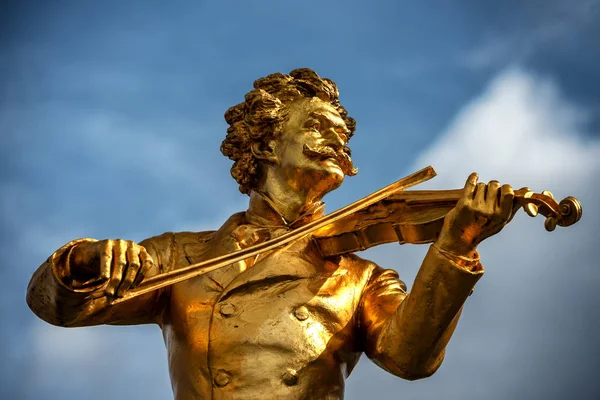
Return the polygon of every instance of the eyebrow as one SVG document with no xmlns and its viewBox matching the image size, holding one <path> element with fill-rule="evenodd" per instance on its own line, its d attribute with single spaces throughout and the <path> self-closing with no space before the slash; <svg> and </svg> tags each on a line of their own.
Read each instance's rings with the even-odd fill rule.
<svg viewBox="0 0 600 400">
<path fill-rule="evenodd" d="M 338 117 L 332 114 L 331 112 L 327 111 L 324 112 L 320 111 L 313 111 L 310 115 L 311 117 L 315 117 L 322 121 L 325 121 L 331 125 L 336 128 L 344 128 L 344 130 L 349 132 L 349 131 L 345 123 L 341 117 Z M 330 118 L 327 114 L 328 114 L 335 118 Z M 341 123 L 338 121 L 342 121 Z"/>
</svg>

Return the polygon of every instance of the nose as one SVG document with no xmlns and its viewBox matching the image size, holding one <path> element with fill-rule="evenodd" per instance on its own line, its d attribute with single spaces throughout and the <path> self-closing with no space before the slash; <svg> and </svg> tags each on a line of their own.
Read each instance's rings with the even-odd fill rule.
<svg viewBox="0 0 600 400">
<path fill-rule="evenodd" d="M 344 140 L 343 135 L 339 134 L 336 130 L 332 128 L 327 130 L 326 141 L 326 145 L 332 147 L 336 150 L 338 150 L 342 148 L 346 145 L 346 141 Z"/>
</svg>

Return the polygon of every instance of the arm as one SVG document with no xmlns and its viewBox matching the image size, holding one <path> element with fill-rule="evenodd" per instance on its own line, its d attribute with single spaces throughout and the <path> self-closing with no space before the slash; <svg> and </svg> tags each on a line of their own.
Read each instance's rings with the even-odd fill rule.
<svg viewBox="0 0 600 400">
<path fill-rule="evenodd" d="M 34 274 L 27 289 L 27 302 L 32 311 L 43 320 L 54 325 L 68 327 L 97 325 L 102 324 L 138 324 L 159 322 L 168 292 L 164 290 L 155 291 L 146 295 L 112 306 L 108 303 L 118 284 L 127 279 L 133 283 L 135 275 L 128 274 L 127 270 L 133 271 L 129 257 L 120 266 L 120 274 L 116 271 L 119 259 L 126 256 L 122 252 L 120 257 L 116 249 L 109 252 L 108 260 L 96 257 L 78 263 L 75 250 L 99 242 L 93 239 L 79 239 L 68 243 L 50 256 L 38 269 Z M 166 234 L 140 242 L 143 249 L 137 267 L 146 278 L 160 273 L 169 262 L 171 250 L 171 235 Z M 108 265 L 108 271 L 100 271 L 99 262 Z M 148 256 L 142 256 L 144 250 Z"/>
<path fill-rule="evenodd" d="M 365 339 L 367 355 L 385 369 L 399 376 L 409 379 L 423 378 L 433 374 L 441 364 L 446 346 L 455 328 L 464 303 L 483 271 L 476 248 L 481 241 L 499 232 L 511 218 L 514 194 L 510 185 L 500 186 L 499 182 L 491 181 L 488 185 L 477 182 L 478 176 L 474 173 L 468 177 L 463 194 L 456 207 L 447 214 L 439 236 L 428 252 L 418 273 L 410 294 L 404 294 L 396 272 L 375 267 L 362 298 L 360 319 Z"/>
<path fill-rule="evenodd" d="M 362 296 L 360 321 L 367 356 L 378 365 L 395 375 L 411 380 L 427 377 L 434 373 L 442 363 L 446 346 L 456 326 L 463 305 L 477 281 L 483 275 L 483 268 L 477 261 L 470 266 L 463 266 L 460 259 L 452 260 L 450 256 L 433 245 L 428 252 L 418 273 L 410 293 L 406 294 L 404 284 L 399 280 L 396 272 L 375 266 L 370 280 Z"/>
</svg>

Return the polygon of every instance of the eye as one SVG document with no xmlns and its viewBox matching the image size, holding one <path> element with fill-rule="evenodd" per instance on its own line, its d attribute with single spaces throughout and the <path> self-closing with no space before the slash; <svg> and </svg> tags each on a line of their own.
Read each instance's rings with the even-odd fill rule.
<svg viewBox="0 0 600 400">
<path fill-rule="evenodd" d="M 319 131 L 321 127 L 321 124 L 319 120 L 317 119 L 310 119 L 306 122 L 305 127 L 308 129 Z"/>
<path fill-rule="evenodd" d="M 336 128 L 335 130 L 339 137 L 345 142 L 347 142 L 348 141 L 347 130 L 343 128 Z"/>
</svg>

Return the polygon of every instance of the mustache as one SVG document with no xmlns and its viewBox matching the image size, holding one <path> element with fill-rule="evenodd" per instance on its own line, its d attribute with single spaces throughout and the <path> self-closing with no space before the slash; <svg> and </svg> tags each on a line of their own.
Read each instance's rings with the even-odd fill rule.
<svg viewBox="0 0 600 400">
<path fill-rule="evenodd" d="M 350 156 L 350 148 L 345 147 L 338 151 L 329 146 L 322 146 L 312 147 L 304 143 L 303 150 L 303 154 L 309 158 L 314 159 L 321 160 L 329 158 L 334 158 L 338 163 L 345 175 L 352 176 L 356 175 L 358 172 L 358 168 L 355 168 Z"/>
</svg>

